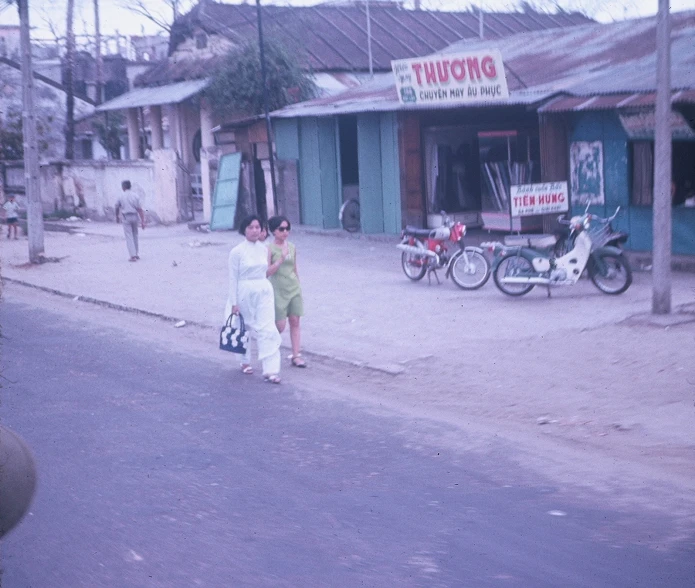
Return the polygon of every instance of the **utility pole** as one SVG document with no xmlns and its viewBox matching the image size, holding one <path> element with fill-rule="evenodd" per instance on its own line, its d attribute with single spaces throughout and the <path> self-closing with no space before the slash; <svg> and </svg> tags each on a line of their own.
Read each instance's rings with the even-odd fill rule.
<svg viewBox="0 0 695 588">
<path fill-rule="evenodd" d="M 64 84 L 67 92 L 66 99 L 66 115 L 65 160 L 74 160 L 75 127 L 74 112 L 74 86 L 75 52 L 74 19 L 74 0 L 67 0 L 67 9 L 65 71 Z"/>
<path fill-rule="evenodd" d="M 25 178 L 25 188 L 27 199 L 27 222 L 29 249 L 29 259 L 31 263 L 41 263 L 44 251 L 43 215 L 40 191 L 37 131 L 34 104 L 34 86 L 32 62 L 28 0 L 17 0 L 20 24 L 21 63 L 23 100 L 22 120 L 23 126 L 23 143 Z"/>
<path fill-rule="evenodd" d="M 659 0 L 656 34 L 657 60 L 657 90 L 655 114 L 655 154 L 654 177 L 652 277 L 653 283 L 652 314 L 667 314 L 671 312 L 671 280 L 672 224 L 672 133 L 670 123 L 671 114 L 670 31 L 669 0 Z"/>
<path fill-rule="evenodd" d="M 263 38 L 260 0 L 256 0 L 257 16 L 257 24 L 259 41 L 259 45 L 263 91 L 264 112 L 265 116 L 270 168 L 273 194 L 273 201 L 274 209 L 277 214 L 278 208 L 274 159 L 273 146 L 271 122 L 269 114 L 266 67 Z"/>
<path fill-rule="evenodd" d="M 99 0 L 93 0 L 94 8 L 95 32 L 95 59 L 96 63 L 95 98 L 96 105 L 101 104 L 103 98 L 102 94 L 103 80 L 103 61 L 101 51 L 101 36 L 100 25 Z"/>
<path fill-rule="evenodd" d="M 367 38 L 368 54 L 369 70 L 370 78 L 373 78 L 373 66 L 372 47 L 371 24 L 370 9 L 369 0 L 366 0 L 366 8 L 367 30 Z"/>
</svg>

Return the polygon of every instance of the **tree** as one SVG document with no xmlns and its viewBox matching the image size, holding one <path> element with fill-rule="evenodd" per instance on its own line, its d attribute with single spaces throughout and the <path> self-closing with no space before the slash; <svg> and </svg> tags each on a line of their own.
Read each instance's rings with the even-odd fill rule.
<svg viewBox="0 0 695 588">
<path fill-rule="evenodd" d="M 121 136 L 121 130 L 124 124 L 125 120 L 123 116 L 117 112 L 107 113 L 103 114 L 103 121 L 95 122 L 94 127 L 96 131 L 98 139 L 100 143 L 108 153 L 110 158 L 116 160 L 120 160 L 120 153 L 122 145 Z"/>
<path fill-rule="evenodd" d="M 23 137 L 21 113 L 21 109 L 15 106 L 11 106 L 5 113 L 4 119 L 0 118 L 0 160 L 22 160 L 24 151 L 23 148 Z"/>
<path fill-rule="evenodd" d="M 185 11 L 191 8 L 196 3 L 192 0 L 158 0 L 158 2 L 143 0 L 135 0 L 122 3 L 122 6 L 132 12 L 144 17 L 161 29 L 170 34 L 173 22 Z"/>
<path fill-rule="evenodd" d="M 250 41 L 229 53 L 215 73 L 205 93 L 215 114 L 222 118 L 255 115 L 264 112 L 259 43 Z M 277 41 L 265 40 L 264 45 L 267 78 L 266 83 L 268 94 L 268 108 L 272 111 L 293 103 L 300 102 L 316 96 L 316 86 L 307 74 L 303 71 L 295 57 Z"/>
</svg>

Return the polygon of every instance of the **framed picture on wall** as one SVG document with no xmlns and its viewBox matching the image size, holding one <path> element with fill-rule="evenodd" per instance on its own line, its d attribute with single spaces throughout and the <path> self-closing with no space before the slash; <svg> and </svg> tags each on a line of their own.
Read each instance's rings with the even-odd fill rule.
<svg viewBox="0 0 695 588">
<path fill-rule="evenodd" d="M 571 142 L 570 150 L 571 193 L 572 205 L 578 205 L 595 204 L 600 205 L 605 204 L 603 154 L 602 141 L 586 142 Z"/>
</svg>

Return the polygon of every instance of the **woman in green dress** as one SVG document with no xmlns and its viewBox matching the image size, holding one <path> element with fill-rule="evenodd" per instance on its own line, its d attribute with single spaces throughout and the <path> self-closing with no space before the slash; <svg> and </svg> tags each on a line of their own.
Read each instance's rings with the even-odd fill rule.
<svg viewBox="0 0 695 588">
<path fill-rule="evenodd" d="M 274 236 L 274 242 L 268 244 L 268 268 L 267 275 L 273 286 L 275 297 L 275 316 L 277 329 L 282 334 L 289 320 L 292 351 L 291 362 L 294 367 L 304 368 L 307 364 L 301 356 L 300 335 L 300 318 L 303 314 L 303 302 L 300 283 L 298 277 L 296 247 L 287 240 L 291 226 L 290 221 L 284 216 L 273 216 L 268 221 L 269 232 Z"/>
</svg>

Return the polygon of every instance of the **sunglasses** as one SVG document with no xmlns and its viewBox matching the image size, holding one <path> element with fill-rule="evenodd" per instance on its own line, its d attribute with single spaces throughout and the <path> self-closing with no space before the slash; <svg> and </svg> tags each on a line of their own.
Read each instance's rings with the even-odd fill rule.
<svg viewBox="0 0 695 588">
<path fill-rule="evenodd" d="M 281 226 L 276 229 L 277 230 L 283 232 L 288 232 L 290 229 L 290 227 L 286 226 Z"/>
</svg>

